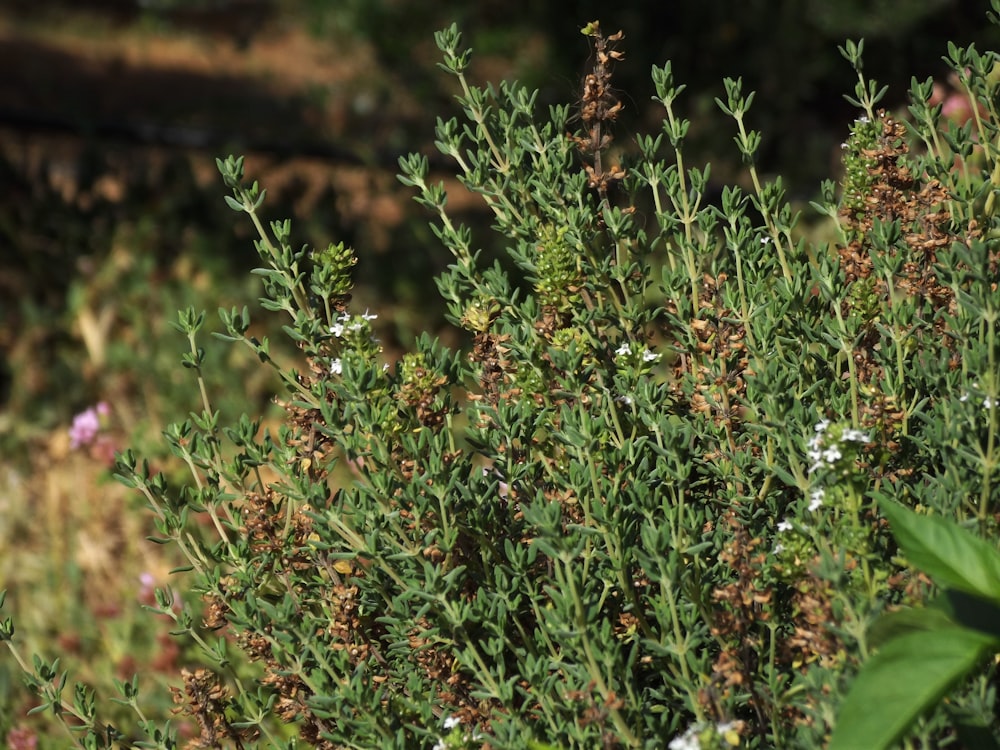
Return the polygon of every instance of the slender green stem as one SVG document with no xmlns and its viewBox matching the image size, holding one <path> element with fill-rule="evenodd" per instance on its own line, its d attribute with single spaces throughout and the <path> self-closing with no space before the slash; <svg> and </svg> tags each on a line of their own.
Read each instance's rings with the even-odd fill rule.
<svg viewBox="0 0 1000 750">
<path fill-rule="evenodd" d="M 315 313 L 309 303 L 307 292 L 298 278 L 299 274 L 298 264 L 294 261 L 291 268 L 287 270 L 281 266 L 279 252 L 271 240 L 270 235 L 264 227 L 257 213 L 249 194 L 241 189 L 245 211 L 249 214 L 259 236 L 270 254 L 272 266 L 285 276 L 297 307 L 301 312 L 311 319 L 315 317 Z"/>
<path fill-rule="evenodd" d="M 562 584 L 567 586 L 573 601 L 577 631 L 587 664 L 589 674 L 609 709 L 613 722 L 625 741 L 632 747 L 638 747 L 641 743 L 626 721 L 620 710 L 615 704 L 612 693 L 602 671 L 596 661 L 589 635 L 589 631 L 582 600 L 579 594 L 574 573 L 572 569 L 572 561 L 557 559 L 556 570 L 563 569 Z"/>
</svg>

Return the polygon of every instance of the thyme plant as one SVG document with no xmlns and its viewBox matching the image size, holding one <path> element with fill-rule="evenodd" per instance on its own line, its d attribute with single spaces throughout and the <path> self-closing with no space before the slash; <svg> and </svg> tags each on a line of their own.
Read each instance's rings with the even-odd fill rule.
<svg viewBox="0 0 1000 750">
<path fill-rule="evenodd" d="M 117 475 L 147 498 L 163 543 L 176 545 L 187 558 L 204 611 L 177 610 L 169 592 L 160 592 L 157 609 L 200 645 L 213 667 L 184 672 L 176 700 L 200 731 L 190 746 L 362 748 L 821 747 L 853 675 L 869 654 L 868 625 L 883 610 L 926 598 L 928 579 L 908 574 L 876 503 L 891 499 L 995 538 L 998 525 L 998 217 L 1000 116 L 993 54 L 950 46 L 947 59 L 965 85 L 974 117 L 962 126 L 943 121 L 929 81 L 913 81 L 909 118 L 878 108 L 885 91 L 863 74 L 861 42 L 841 49 L 859 77 L 852 98 L 860 116 L 845 132 L 843 177 L 826 182 L 814 207 L 829 222 L 830 242 L 809 241 L 779 179 L 762 175 L 757 159 L 763 135 L 752 128 L 754 95 L 729 78 L 719 102 L 746 170 L 743 179 L 709 198 L 710 167 L 686 160 L 683 91 L 668 63 L 651 71 L 663 129 L 619 150 L 613 127 L 622 106 L 611 80 L 624 40 L 591 22 L 583 29 L 595 52 L 578 103 L 538 112 L 534 94 L 515 83 L 478 87 L 466 77 L 470 57 L 455 26 L 435 36 L 463 115 L 437 121 L 437 147 L 454 162 L 463 186 L 481 197 L 507 250 L 506 262 L 485 263 L 475 234 L 449 214 L 447 193 L 418 154 L 401 159 L 401 174 L 454 260 L 437 281 L 452 323 L 469 333 L 469 349 L 454 352 L 425 335 L 398 362 L 384 362 L 370 315 L 350 307 L 352 248 L 296 246 L 290 222 L 263 219 L 264 190 L 245 177 L 242 157 L 219 160 L 230 207 L 254 223 L 264 310 L 283 316 L 302 362 L 282 363 L 251 332 L 250 308 L 221 310 L 221 338 L 247 347 L 284 381 L 285 422 L 276 428 L 248 416 L 224 425 L 200 374 L 213 364 L 202 339 L 205 313 L 184 310 L 176 324 L 191 346 L 183 362 L 199 382 L 197 407 L 164 435 L 191 478 L 172 482 L 126 451 Z M 86 687 L 67 697 L 58 664 L 38 659 L 24 668 L 49 708 L 90 748 L 140 741 L 103 726 Z M 911 731 L 924 744 L 945 743 L 964 721 L 996 728 L 989 665 L 952 699 L 962 712 L 935 710 Z M 176 730 L 141 721 L 143 747 L 175 747 Z M 253 676 L 234 666 L 233 648 L 257 665 Z M 125 683 L 120 698 L 141 711 L 134 686 Z M 7 620 L 2 635 L 17 655 L 12 624 Z"/>
</svg>

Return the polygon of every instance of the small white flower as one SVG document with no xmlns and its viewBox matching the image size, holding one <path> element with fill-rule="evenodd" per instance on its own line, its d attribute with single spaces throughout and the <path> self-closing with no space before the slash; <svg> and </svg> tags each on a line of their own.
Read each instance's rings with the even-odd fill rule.
<svg viewBox="0 0 1000 750">
<path fill-rule="evenodd" d="M 615 400 L 626 406 L 630 406 L 634 403 L 632 397 L 625 395 L 619 397 Z"/>
<path fill-rule="evenodd" d="M 809 470 L 810 474 L 822 465 L 823 442 L 823 438 L 822 434 L 816 434 L 808 441 L 807 446 L 808 447 L 807 456 L 811 462 Z"/>
<path fill-rule="evenodd" d="M 982 404 L 984 409 L 988 410 L 993 408 L 997 403 L 996 399 L 988 395 L 983 398 Z M 966 402 L 970 397 L 970 393 L 965 390 L 960 397 L 960 402 Z M 977 391 L 980 390 L 980 386 L 978 382 L 972 383 L 972 388 Z"/>
<path fill-rule="evenodd" d="M 781 543 L 777 543 L 772 550 L 772 554 L 777 555 L 781 553 L 785 550 L 785 546 Z"/>
<path fill-rule="evenodd" d="M 332 326 L 331 325 L 330 331 L 334 337 L 338 338 L 342 337 L 344 330 L 344 324 L 339 321 Z"/>
<path fill-rule="evenodd" d="M 843 455 L 838 446 L 831 446 L 822 451 L 822 459 L 829 464 L 835 464 Z"/>
<path fill-rule="evenodd" d="M 483 477 L 491 475 L 496 477 L 500 480 L 498 484 L 498 494 L 501 499 L 507 499 L 509 492 L 509 485 L 504 479 L 502 474 L 495 468 L 491 470 L 485 467 L 482 470 Z M 454 720 L 454 722 L 451 726 L 456 726 L 459 720 L 450 717 L 445 720 L 445 729 L 451 728 L 448 724 L 448 722 Z"/>
<path fill-rule="evenodd" d="M 443 739 L 439 739 L 437 743 L 433 746 L 432 750 L 447 750 L 447 745 Z"/>
<path fill-rule="evenodd" d="M 855 122 L 864 124 L 869 122 L 869 118 L 865 115 L 862 115 L 855 120 L 857 121 Z"/>
<path fill-rule="evenodd" d="M 376 320 L 378 316 L 377 314 L 369 314 L 367 307 L 365 313 L 361 316 L 363 320 L 368 321 Z"/>
<path fill-rule="evenodd" d="M 623 342 L 615 352 L 616 357 L 627 357 L 632 356 L 633 352 L 629 342 Z M 644 362 L 650 362 L 659 360 L 660 355 L 649 350 L 643 347 L 641 354 L 641 357 Z"/>
<path fill-rule="evenodd" d="M 848 144 L 849 143 L 843 142 L 839 145 L 842 149 L 846 149 L 849 147 Z"/>
<path fill-rule="evenodd" d="M 772 240 L 772 238 L 768 236 L 767 236 L 760 238 L 760 244 L 765 245 L 769 244 Z"/>
<path fill-rule="evenodd" d="M 793 529 L 793 525 L 786 519 L 778 523 L 777 528 L 778 532 L 784 532 L 789 531 Z"/>
<path fill-rule="evenodd" d="M 809 512 L 813 512 L 823 505 L 825 491 L 822 487 L 818 487 L 810 492 L 810 502 L 807 508 Z"/>
<path fill-rule="evenodd" d="M 693 725 L 686 730 L 683 734 L 679 735 L 671 740 L 668 745 L 669 750 L 701 750 L 700 741 L 698 735 L 700 729 L 697 725 Z"/>
<path fill-rule="evenodd" d="M 815 425 L 814 430 L 817 433 L 823 433 L 830 427 L 831 421 L 827 419 L 823 419 Z"/>
<path fill-rule="evenodd" d="M 444 721 L 444 728 L 447 730 L 453 729 L 455 727 L 461 725 L 461 719 L 455 716 L 448 716 Z"/>
<path fill-rule="evenodd" d="M 866 443 L 870 442 L 870 436 L 864 431 L 853 429 L 847 429 L 842 432 L 841 441 L 852 442 Z"/>
<path fill-rule="evenodd" d="M 330 370 L 331 374 L 339 375 L 343 373 L 342 359 L 338 358 L 332 361 Z"/>
</svg>

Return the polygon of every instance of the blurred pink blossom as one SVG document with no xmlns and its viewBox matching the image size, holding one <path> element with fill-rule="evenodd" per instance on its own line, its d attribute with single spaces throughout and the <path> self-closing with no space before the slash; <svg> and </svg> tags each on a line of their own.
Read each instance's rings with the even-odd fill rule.
<svg viewBox="0 0 1000 750">
<path fill-rule="evenodd" d="M 140 588 L 138 594 L 138 601 L 142 604 L 151 607 L 158 606 L 156 595 L 156 578 L 150 571 L 143 571 L 138 578 L 140 584 Z M 175 612 L 179 612 L 182 607 L 182 600 L 179 592 L 175 589 L 170 589 L 169 593 L 172 599 L 172 608 Z"/>
<path fill-rule="evenodd" d="M 101 417 L 109 414 L 110 410 L 108 404 L 102 401 L 95 406 L 87 409 L 74 417 L 69 433 L 72 449 L 77 449 L 91 444 L 96 440 L 101 427 Z"/>
<path fill-rule="evenodd" d="M 14 727 L 9 732 L 6 739 L 7 747 L 11 750 L 35 750 L 38 745 L 38 737 L 32 729 L 25 727 Z"/>
<path fill-rule="evenodd" d="M 964 92 L 961 82 L 956 74 L 952 73 L 948 78 L 947 84 L 935 82 L 928 103 L 932 106 L 942 104 L 941 114 L 943 118 L 957 125 L 964 125 L 974 114 L 971 102 L 968 95 Z M 980 112 L 984 113 L 984 109 L 979 105 Z"/>
</svg>

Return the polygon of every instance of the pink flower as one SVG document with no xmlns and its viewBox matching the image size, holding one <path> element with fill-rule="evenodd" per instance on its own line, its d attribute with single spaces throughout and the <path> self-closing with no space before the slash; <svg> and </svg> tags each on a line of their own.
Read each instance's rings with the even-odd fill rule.
<svg viewBox="0 0 1000 750">
<path fill-rule="evenodd" d="M 107 416 L 110 412 L 110 408 L 106 402 L 101 401 L 96 405 L 85 410 L 74 417 L 69 433 L 72 449 L 76 449 L 101 442 L 98 437 L 102 424 L 101 417 Z"/>
<path fill-rule="evenodd" d="M 69 431 L 71 443 L 71 448 L 76 449 L 89 444 L 94 441 L 100 428 L 99 416 L 94 408 L 89 408 L 74 417 L 72 426 Z"/>
<path fill-rule="evenodd" d="M 944 99 L 942 107 L 942 116 L 947 119 L 959 125 L 964 125 L 973 115 L 973 111 L 968 98 L 964 95 L 955 93 Z"/>
<path fill-rule="evenodd" d="M 140 587 L 138 599 L 141 603 L 151 607 L 156 604 L 155 595 L 155 578 L 152 573 L 145 571 L 139 576 Z"/>
<path fill-rule="evenodd" d="M 948 79 L 948 85 L 937 82 L 933 84 L 932 93 L 928 101 L 929 106 L 942 105 L 942 117 L 951 123 L 963 126 L 974 114 L 972 104 L 967 94 L 963 92 L 963 87 L 957 74 L 951 73 Z M 984 108 L 979 104 L 980 113 L 986 114 Z"/>
<path fill-rule="evenodd" d="M 25 727 L 14 727 L 9 732 L 6 739 L 9 750 L 36 750 L 38 743 L 38 739 L 35 733 L 32 729 Z"/>
</svg>

